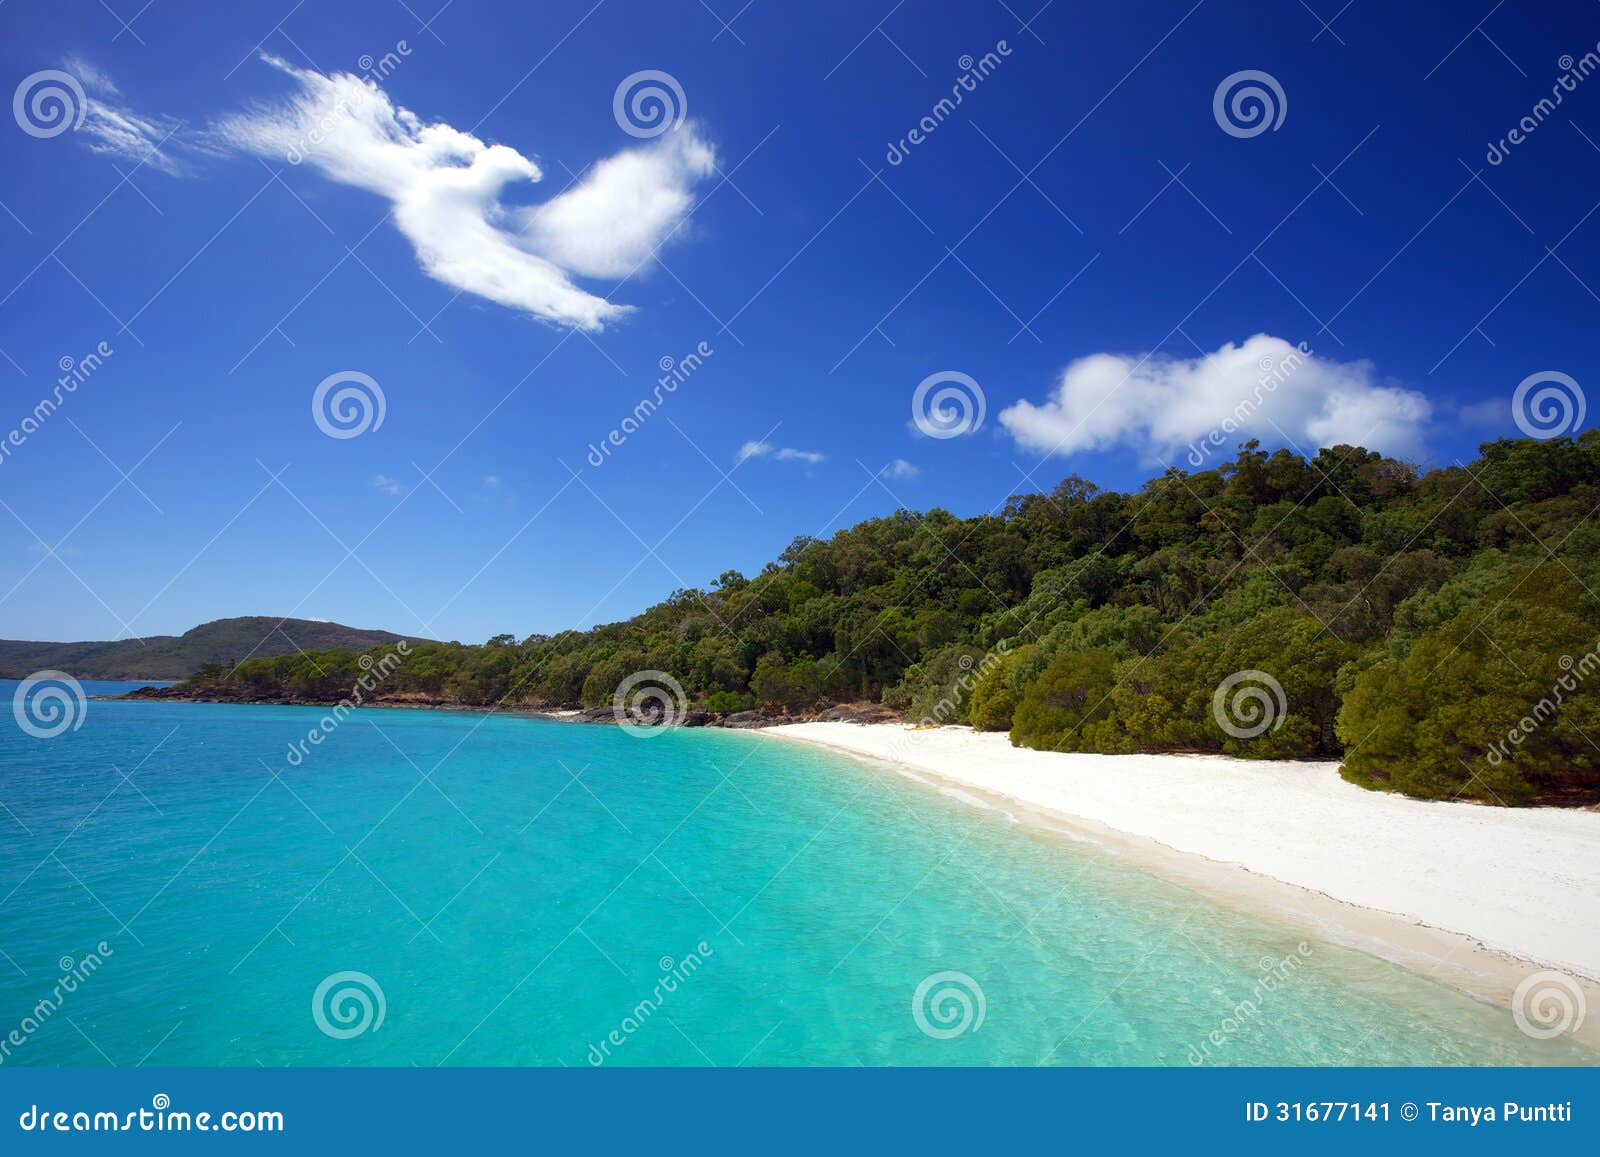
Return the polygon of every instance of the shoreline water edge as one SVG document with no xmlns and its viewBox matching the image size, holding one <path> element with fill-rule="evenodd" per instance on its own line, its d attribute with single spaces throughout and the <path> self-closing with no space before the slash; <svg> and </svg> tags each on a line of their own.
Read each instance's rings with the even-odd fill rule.
<svg viewBox="0 0 1600 1157">
<path fill-rule="evenodd" d="M 1097 755 L 1014 748 L 1004 733 L 978 733 L 965 726 L 912 727 L 878 705 L 849 705 L 806 718 L 755 713 L 675 719 L 676 724 L 745 730 L 828 749 L 913 779 L 966 803 L 1001 810 L 1017 821 L 1085 842 L 1224 905 L 1372 955 L 1500 1007 L 1517 1010 L 1532 980 L 1553 975 L 1577 1007 L 1600 1009 L 1600 812 L 1570 808 L 1498 808 L 1467 802 L 1421 801 L 1357 786 L 1340 779 L 1337 762 L 1244 760 L 1212 755 Z M 503 713 L 574 724 L 620 722 L 612 706 L 588 709 L 486 706 L 412 698 L 366 701 L 361 707 Z M 117 700 L 220 702 L 166 688 L 141 688 Z M 1571 1039 L 1600 1052 L 1599 1016 L 1582 1018 Z M 325 702 L 241 699 L 231 705 L 329 707 Z"/>
<path fill-rule="evenodd" d="M 1551 980 L 1576 1007 L 1600 1009 L 1600 813 L 1576 809 L 1513 809 L 1417 800 L 1363 789 L 1339 778 L 1337 763 L 1272 762 L 1189 755 L 1088 755 L 1014 749 L 1005 735 L 955 727 L 933 729 L 813 722 L 764 728 L 762 735 L 830 749 L 922 782 L 943 794 L 1097 846 L 1135 866 L 1228 906 L 1379 958 L 1514 1012 L 1537 996 L 1530 989 Z M 1573 1041 L 1600 1052 L 1600 1018 L 1581 1015 Z"/>
</svg>

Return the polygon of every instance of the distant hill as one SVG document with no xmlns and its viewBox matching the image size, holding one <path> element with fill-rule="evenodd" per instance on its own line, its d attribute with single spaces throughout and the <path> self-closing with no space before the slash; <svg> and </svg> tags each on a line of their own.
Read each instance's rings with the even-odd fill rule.
<svg viewBox="0 0 1600 1157">
<path fill-rule="evenodd" d="M 233 664 L 248 657 L 276 657 L 308 651 L 342 648 L 361 649 L 397 641 L 405 637 L 388 631 L 359 629 L 335 623 L 267 616 L 246 616 L 216 620 L 196 627 L 180 636 L 159 636 L 111 641 L 55 642 L 0 640 L 0 677 L 23 678 L 36 671 L 48 669 L 64 671 L 78 678 L 125 680 L 180 680 L 192 674 L 207 663 Z"/>
</svg>

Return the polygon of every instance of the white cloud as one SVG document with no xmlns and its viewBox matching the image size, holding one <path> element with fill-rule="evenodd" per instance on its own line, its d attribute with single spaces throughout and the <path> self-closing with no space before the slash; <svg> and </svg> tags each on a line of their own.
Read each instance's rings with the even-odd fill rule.
<svg viewBox="0 0 1600 1157">
<path fill-rule="evenodd" d="M 920 469 L 905 459 L 897 458 L 888 463 L 880 472 L 880 476 L 897 480 L 908 480 L 917 478 L 920 474 Z"/>
<path fill-rule="evenodd" d="M 485 487 L 492 488 L 497 488 L 501 486 L 501 479 L 498 475 L 489 474 L 482 477 L 482 483 Z"/>
<path fill-rule="evenodd" d="M 332 180 L 383 196 L 393 203 L 395 224 L 413 245 L 424 271 L 445 284 L 555 323 L 593 332 L 626 315 L 631 307 L 611 303 L 574 285 L 572 276 L 624 277 L 648 265 L 654 250 L 672 236 L 686 218 L 694 185 L 714 170 L 714 153 L 690 123 L 651 143 L 602 160 L 568 190 L 535 207 L 520 207 L 501 200 L 507 186 L 543 179 L 538 163 L 509 146 L 491 144 L 442 122 L 427 124 L 409 110 L 394 104 L 382 89 L 346 72 L 328 76 L 265 57 L 299 86 L 287 99 L 223 120 L 217 132 L 234 147 L 264 156 L 305 160 Z"/>
<path fill-rule="evenodd" d="M 1035 452 L 1062 454 L 1126 447 L 1138 451 L 1146 462 L 1174 459 L 1181 450 L 1213 436 L 1228 448 L 1251 437 L 1273 445 L 1297 444 L 1307 452 L 1337 443 L 1358 444 L 1397 455 L 1417 452 L 1433 408 L 1424 394 L 1380 383 L 1370 362 L 1337 362 L 1299 351 L 1284 339 L 1261 334 L 1194 359 L 1096 354 L 1071 362 L 1049 398 L 1039 405 L 1024 400 L 1000 412 L 999 421 L 1021 447 Z"/>
<path fill-rule="evenodd" d="M 714 152 L 695 135 L 692 126 L 685 126 L 652 146 L 625 151 L 601 161 L 567 191 L 522 213 L 524 234 L 535 249 L 578 276 L 625 278 L 649 259 L 658 245 L 678 226 L 693 203 L 691 192 L 694 182 L 713 172 Z"/>
<path fill-rule="evenodd" d="M 1459 413 L 1461 421 L 1467 426 L 1482 429 L 1502 429 L 1508 427 L 1512 420 L 1512 410 L 1508 399 L 1503 396 L 1461 406 Z"/>
<path fill-rule="evenodd" d="M 825 460 L 825 456 L 821 453 L 790 448 L 782 448 L 777 451 L 776 458 L 780 461 L 800 461 L 810 464 L 819 464 Z"/>
<path fill-rule="evenodd" d="M 379 474 L 373 478 L 373 484 L 381 493 L 391 496 L 400 496 L 404 491 L 403 486 L 395 479 L 387 475 Z"/>
<path fill-rule="evenodd" d="M 751 459 L 770 456 L 779 461 L 797 461 L 815 465 L 825 461 L 825 455 L 819 452 L 809 451 L 786 447 L 777 447 L 767 441 L 747 441 L 740 448 L 735 457 L 736 465 Z"/>
<path fill-rule="evenodd" d="M 797 461 L 812 465 L 819 464 L 826 460 L 825 455 L 819 452 L 786 447 L 776 447 L 770 441 L 746 441 L 739 449 L 735 457 L 736 465 L 751 459 L 770 456 L 779 461 Z"/>
<path fill-rule="evenodd" d="M 65 62 L 65 70 L 78 79 L 85 92 L 84 116 L 78 132 L 91 151 L 129 161 L 171 175 L 182 175 L 189 169 L 174 153 L 192 148 L 202 152 L 208 151 L 190 140 L 182 131 L 182 122 L 169 117 L 138 112 L 123 100 L 117 86 L 109 75 L 82 58 L 72 57 Z"/>
</svg>

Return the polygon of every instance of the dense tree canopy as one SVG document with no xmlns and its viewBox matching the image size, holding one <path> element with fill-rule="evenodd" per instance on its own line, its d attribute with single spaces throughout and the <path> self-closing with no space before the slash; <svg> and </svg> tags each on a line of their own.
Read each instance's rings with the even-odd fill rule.
<svg viewBox="0 0 1600 1157">
<path fill-rule="evenodd" d="M 667 672 L 707 711 L 807 712 L 846 701 L 882 701 L 914 719 L 1011 731 L 1013 743 L 1046 749 L 1115 752 L 1186 750 L 1263 758 L 1344 757 L 1346 777 L 1370 787 L 1492 803 L 1593 799 L 1600 791 L 1600 707 L 1591 673 L 1600 626 L 1599 432 L 1572 438 L 1486 443 L 1478 460 L 1425 472 L 1360 447 L 1334 446 L 1309 457 L 1245 444 L 1231 461 L 1194 473 L 1171 468 L 1133 493 L 1107 492 L 1074 475 L 1049 492 L 1015 496 L 994 512 L 961 519 L 942 509 L 874 518 L 823 540 L 800 538 L 752 579 L 728 570 L 706 589 L 679 590 L 631 620 L 553 636 L 498 637 L 482 645 L 416 643 L 377 694 L 430 696 L 475 705 L 604 706 L 634 671 Z M 265 697 L 340 698 L 360 673 L 356 652 L 329 651 L 205 670 L 190 689 L 229 687 Z"/>
</svg>

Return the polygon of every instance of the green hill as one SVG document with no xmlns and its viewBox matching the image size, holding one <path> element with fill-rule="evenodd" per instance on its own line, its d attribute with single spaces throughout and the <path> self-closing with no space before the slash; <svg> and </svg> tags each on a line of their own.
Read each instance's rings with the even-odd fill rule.
<svg viewBox="0 0 1600 1157">
<path fill-rule="evenodd" d="M 359 629 L 334 623 L 267 616 L 246 616 L 216 620 L 196 627 L 180 636 L 157 636 L 111 641 L 47 642 L 0 640 L 0 677 L 23 678 L 38 670 L 61 670 L 80 678 L 123 680 L 176 680 L 185 678 L 208 664 L 231 665 L 249 657 L 266 658 L 342 648 L 362 649 L 391 643 L 404 637 L 387 631 Z"/>
<path fill-rule="evenodd" d="M 681 590 L 629 620 L 551 636 L 497 637 L 482 645 L 415 643 L 378 692 L 477 705 L 576 705 L 596 709 L 650 687 L 710 716 L 807 714 L 873 699 L 911 719 L 1010 732 L 1013 744 L 1051 751 L 1208 752 L 1247 758 L 1342 758 L 1346 778 L 1369 788 L 1495 804 L 1600 802 L 1600 604 L 1600 430 L 1574 438 L 1488 442 L 1475 462 L 1426 470 L 1358 447 L 1334 446 L 1307 457 L 1248 444 L 1205 470 L 1168 469 L 1132 493 L 1107 492 L 1076 476 L 977 516 L 903 510 L 818 539 L 800 538 L 752 578 L 729 569 L 704 589 Z M 338 702 L 362 675 L 361 656 L 347 650 L 201 671 L 181 696 Z"/>
</svg>

